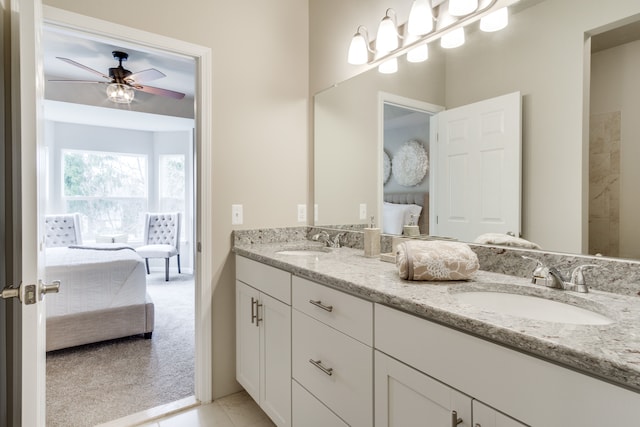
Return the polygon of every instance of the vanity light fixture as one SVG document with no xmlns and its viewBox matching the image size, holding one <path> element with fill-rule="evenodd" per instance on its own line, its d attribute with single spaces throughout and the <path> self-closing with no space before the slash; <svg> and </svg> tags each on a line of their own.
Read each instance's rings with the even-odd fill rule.
<svg viewBox="0 0 640 427">
<path fill-rule="evenodd" d="M 398 48 L 399 44 L 398 43 L 399 35 L 397 27 L 396 16 L 394 9 L 390 8 L 386 11 L 385 16 L 380 23 L 377 31 L 376 44 L 376 50 L 379 52 L 390 52 Z M 391 11 L 393 15 L 389 15 Z"/>
<path fill-rule="evenodd" d="M 428 59 L 428 43 L 440 39 L 441 47 L 452 48 L 460 46 L 465 42 L 464 27 L 477 21 L 481 21 L 481 30 L 486 31 L 498 31 L 508 24 L 508 7 L 520 0 L 413 0 L 408 20 L 405 24 L 398 26 L 396 20 L 396 13 L 394 9 L 387 9 L 378 29 L 376 41 L 369 42 L 367 30 L 364 26 L 359 26 L 350 43 L 348 58 L 349 64 L 379 66 L 379 71 L 389 73 L 397 71 L 397 58 L 406 53 L 409 62 L 419 62 Z M 403 40 L 403 44 L 399 47 L 399 40 Z"/>
<path fill-rule="evenodd" d="M 480 30 L 487 32 L 493 32 L 501 30 L 505 28 L 508 24 L 508 11 L 507 7 L 503 7 L 481 18 L 480 23 Z"/>
<path fill-rule="evenodd" d="M 430 0 L 414 0 L 410 12 L 407 24 L 407 32 L 412 35 L 424 35 L 433 31 L 434 25 L 434 18 Z"/>
<path fill-rule="evenodd" d="M 369 59 L 369 52 L 373 52 L 369 45 L 369 41 L 367 29 L 363 26 L 359 26 L 356 33 L 353 37 L 351 41 L 348 53 L 348 63 L 355 65 L 362 65 L 367 63 Z"/>
<path fill-rule="evenodd" d="M 383 74 L 392 74 L 398 71 L 398 65 L 397 58 L 392 58 L 382 63 L 378 66 L 378 71 Z"/>
<path fill-rule="evenodd" d="M 440 40 L 441 47 L 446 49 L 450 49 L 458 47 L 463 45 L 465 41 L 465 36 L 464 27 L 458 27 L 452 31 L 443 35 Z"/>
<path fill-rule="evenodd" d="M 449 5 L 448 10 L 450 15 L 458 17 L 467 15 L 477 10 L 478 6 L 478 0 L 449 0 Z"/>
<path fill-rule="evenodd" d="M 428 44 L 424 43 L 414 48 L 407 52 L 407 61 L 414 63 L 422 62 L 428 59 L 429 51 Z"/>
</svg>

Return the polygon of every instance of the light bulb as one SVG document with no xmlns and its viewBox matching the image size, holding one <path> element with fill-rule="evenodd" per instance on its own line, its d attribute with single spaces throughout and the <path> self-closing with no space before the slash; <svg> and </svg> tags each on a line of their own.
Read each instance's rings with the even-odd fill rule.
<svg viewBox="0 0 640 427">
<path fill-rule="evenodd" d="M 450 15 L 455 16 L 464 16 L 469 14 L 475 11 L 478 7 L 478 0 L 449 0 L 449 5 L 448 10 Z"/>
<path fill-rule="evenodd" d="M 360 65 L 368 63 L 368 42 L 365 36 L 358 31 L 353 37 L 351 41 L 348 53 L 348 63 L 355 65 Z"/>
<path fill-rule="evenodd" d="M 449 49 L 458 47 L 464 44 L 465 38 L 464 27 L 460 27 L 442 36 L 440 41 L 441 43 L 441 47 Z"/>
<path fill-rule="evenodd" d="M 398 68 L 397 58 L 393 58 L 384 62 L 378 66 L 378 70 L 380 73 L 387 74 L 392 74 L 396 72 L 397 72 Z"/>
<path fill-rule="evenodd" d="M 408 33 L 414 35 L 423 35 L 427 34 L 433 30 L 433 14 L 429 0 L 414 0 L 411 9 L 408 20 L 407 29 Z"/>
<path fill-rule="evenodd" d="M 480 30 L 487 32 L 493 32 L 501 30 L 508 25 L 508 11 L 507 7 L 503 7 L 481 18 L 480 23 Z"/>
<path fill-rule="evenodd" d="M 389 15 L 390 8 L 387 13 L 380 23 L 377 33 L 376 42 L 376 50 L 380 52 L 390 52 L 398 48 L 398 32 L 394 20 Z"/>
<path fill-rule="evenodd" d="M 425 43 L 410 50 L 407 54 L 407 60 L 413 63 L 422 62 L 428 59 L 429 53 L 428 46 L 429 45 Z"/>
</svg>

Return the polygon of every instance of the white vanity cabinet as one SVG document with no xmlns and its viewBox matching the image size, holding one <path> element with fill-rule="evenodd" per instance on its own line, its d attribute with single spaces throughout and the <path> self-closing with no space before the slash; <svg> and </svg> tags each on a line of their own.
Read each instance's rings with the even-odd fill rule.
<svg viewBox="0 0 640 427">
<path fill-rule="evenodd" d="M 287 272 L 238 256 L 236 260 L 236 379 L 274 422 L 278 427 L 291 426 L 291 282 L 291 274 Z"/>
<path fill-rule="evenodd" d="M 373 329 L 373 303 L 294 276 L 292 287 L 293 302 L 292 321 L 292 373 L 294 382 L 293 426 L 305 427 L 324 419 L 322 426 L 358 426 L 369 427 L 373 425 L 373 351 L 372 347 Z M 298 407 L 298 401 L 305 403 L 305 408 Z"/>
<path fill-rule="evenodd" d="M 474 399 L 473 407 L 478 413 L 478 421 L 474 418 L 468 427 L 517 426 L 523 424 L 538 427 L 565 427 L 569 426 L 596 427 L 632 424 L 640 419 L 640 394 L 574 371 L 435 323 L 376 303 L 375 308 L 375 348 L 381 352 Z M 378 398 L 380 391 L 376 385 L 376 404 L 382 404 L 386 401 L 389 409 L 393 409 L 395 404 L 393 398 Z M 385 425 L 380 418 L 376 416 L 376 426 Z M 383 374 L 377 372 L 380 366 L 376 364 L 376 378 Z M 495 408 L 503 414 L 497 413 L 490 408 Z"/>
<path fill-rule="evenodd" d="M 451 426 L 472 427 L 472 402 L 471 398 L 380 352 L 375 350 L 375 427 Z"/>
</svg>

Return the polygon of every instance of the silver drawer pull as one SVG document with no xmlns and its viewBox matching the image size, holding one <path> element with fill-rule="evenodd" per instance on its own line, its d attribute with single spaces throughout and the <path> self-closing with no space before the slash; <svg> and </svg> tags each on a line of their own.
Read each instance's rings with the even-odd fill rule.
<svg viewBox="0 0 640 427">
<path fill-rule="evenodd" d="M 462 418 L 458 418 L 457 413 L 455 410 L 451 412 L 451 426 L 454 427 L 455 427 L 463 422 Z"/>
<path fill-rule="evenodd" d="M 321 360 L 318 360 L 316 361 L 312 359 L 309 359 L 309 362 L 322 371 L 326 374 L 330 376 L 332 376 L 333 372 L 333 368 L 327 368 L 323 366 Z"/>
<path fill-rule="evenodd" d="M 333 306 L 329 306 L 322 304 L 323 303 L 319 300 L 317 301 L 311 300 L 309 300 L 309 303 L 324 310 L 328 312 L 332 312 L 333 308 Z"/>
</svg>

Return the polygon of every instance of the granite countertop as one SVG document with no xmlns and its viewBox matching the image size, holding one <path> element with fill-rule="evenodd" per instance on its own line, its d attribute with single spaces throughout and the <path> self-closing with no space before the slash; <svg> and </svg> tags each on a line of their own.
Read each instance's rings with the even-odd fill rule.
<svg viewBox="0 0 640 427">
<path fill-rule="evenodd" d="M 545 288 L 522 278 L 479 270 L 470 281 L 440 282 L 412 282 L 400 279 L 395 265 L 375 258 L 365 258 L 362 250 L 346 248 L 331 248 L 328 252 L 312 255 L 303 253 L 277 254 L 281 251 L 313 246 L 314 242 L 300 240 L 291 242 L 258 244 L 236 243 L 233 250 L 237 254 L 369 300 L 402 310 L 426 319 L 434 321 L 583 372 L 640 392 L 640 306 L 633 297 L 592 290 L 586 294 Z M 607 325 L 581 325 L 534 320 L 492 312 L 459 301 L 454 294 L 469 291 L 497 291 L 540 296 L 592 310 L 615 321 Z"/>
</svg>

